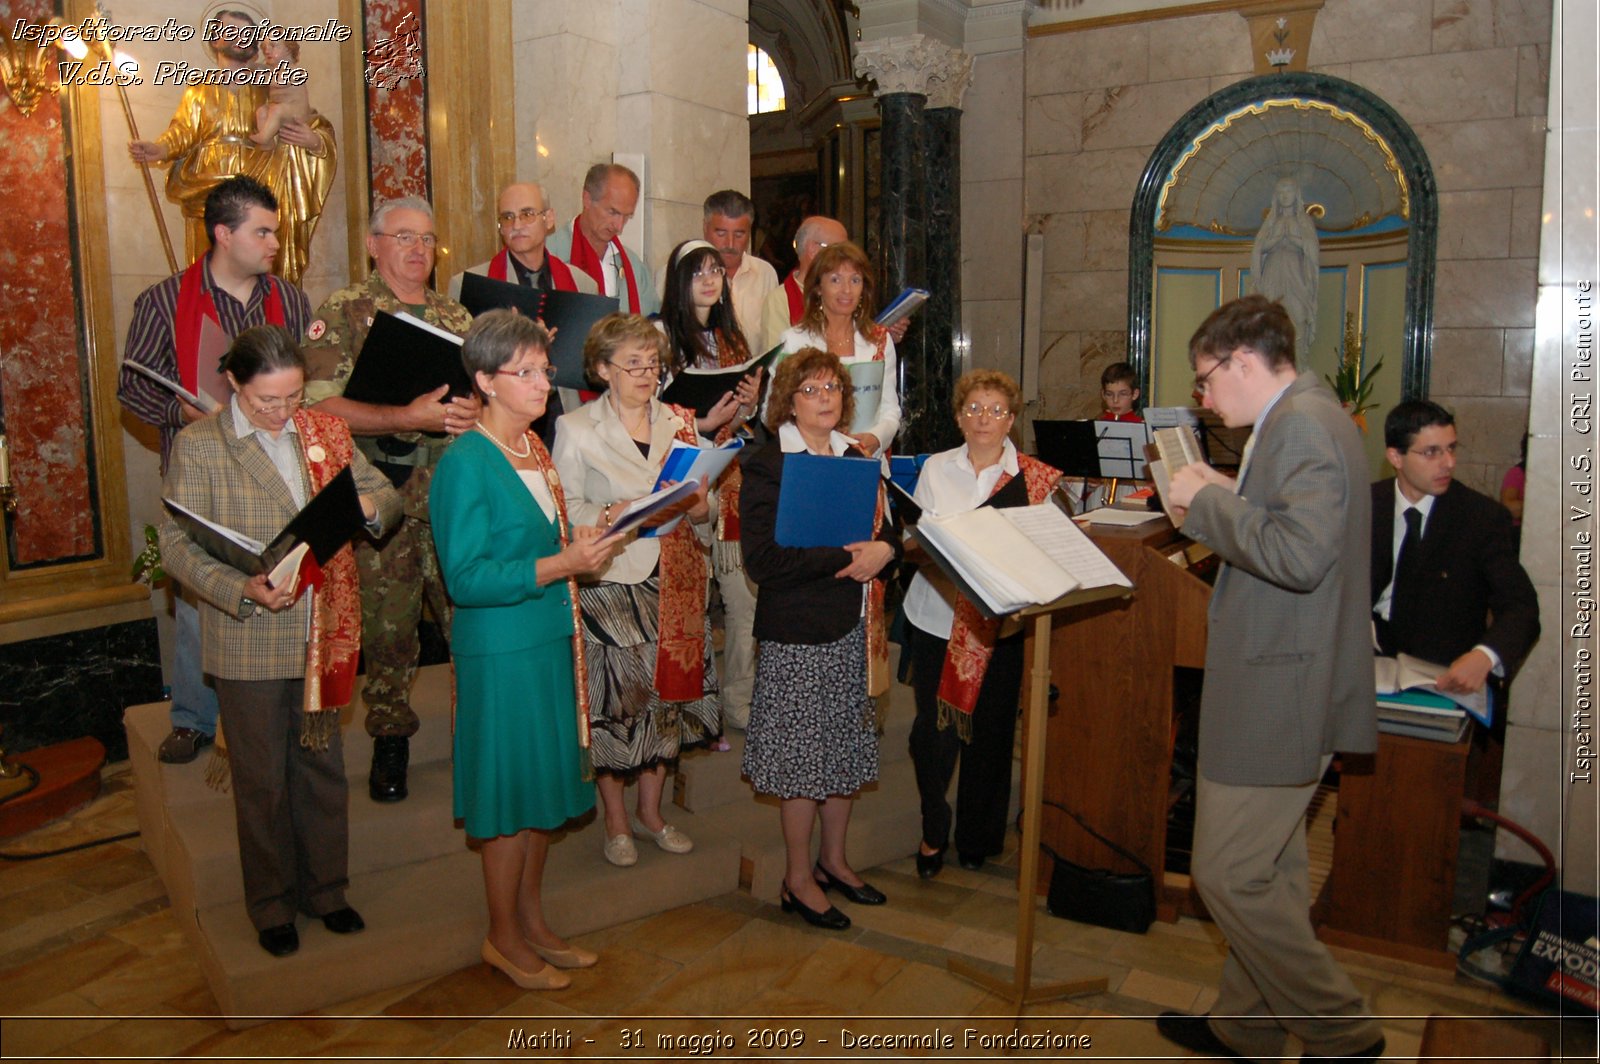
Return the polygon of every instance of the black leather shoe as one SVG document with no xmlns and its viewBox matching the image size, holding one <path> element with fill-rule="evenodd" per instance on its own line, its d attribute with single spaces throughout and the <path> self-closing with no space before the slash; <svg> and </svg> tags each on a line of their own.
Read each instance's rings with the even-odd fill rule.
<svg viewBox="0 0 1600 1064">
<path fill-rule="evenodd" d="M 835 889 L 852 902 L 863 905 L 883 905 L 888 900 L 883 893 L 865 882 L 859 887 L 850 885 L 835 876 L 818 863 L 814 870 L 814 877 L 824 890 Z"/>
<path fill-rule="evenodd" d="M 797 912 L 807 923 L 817 927 L 832 930 L 846 930 L 852 925 L 850 919 L 835 907 L 831 906 L 824 912 L 818 912 L 808 907 L 795 898 L 785 883 L 780 890 L 780 902 L 783 912 Z"/>
<path fill-rule="evenodd" d="M 1166 1011 L 1159 1016 L 1156 1023 L 1159 1033 L 1169 1041 L 1203 1056 L 1230 1059 L 1243 1059 L 1241 1055 L 1228 1046 L 1212 1032 L 1206 1015 L 1195 1015 L 1177 1011 Z"/>
<path fill-rule="evenodd" d="M 358 912 L 352 908 L 347 907 L 325 914 L 321 918 L 324 925 L 329 931 L 338 934 L 349 934 L 361 931 L 365 926 L 364 921 Z"/>
<path fill-rule="evenodd" d="M 964 853 L 958 853 L 958 862 L 961 868 L 972 871 L 980 870 L 985 864 L 985 857 L 971 855 Z"/>
<path fill-rule="evenodd" d="M 409 738 L 402 736 L 380 736 L 373 739 L 373 755 L 369 778 L 369 793 L 372 800 L 379 802 L 396 802 L 407 798 L 407 769 L 409 757 Z"/>
<path fill-rule="evenodd" d="M 212 744 L 215 737 L 195 729 L 187 727 L 174 727 L 160 745 L 157 758 L 163 763 L 180 764 L 192 762 L 203 748 Z"/>
<path fill-rule="evenodd" d="M 1376 1042 L 1370 1046 L 1353 1054 L 1334 1056 L 1317 1056 L 1305 1053 L 1301 1058 L 1302 1061 L 1331 1061 L 1335 1060 L 1352 1061 L 1375 1061 L 1381 1058 L 1386 1048 L 1386 1039 L 1381 1035 Z"/>
<path fill-rule="evenodd" d="M 944 860 L 944 853 L 942 849 L 932 854 L 925 854 L 919 849 L 916 855 L 916 868 L 919 878 L 929 880 L 937 876 L 942 869 Z"/>
<path fill-rule="evenodd" d="M 298 935 L 294 924 L 288 923 L 267 928 L 258 932 L 258 942 L 263 949 L 275 957 L 283 957 L 295 953 L 299 947 Z"/>
</svg>

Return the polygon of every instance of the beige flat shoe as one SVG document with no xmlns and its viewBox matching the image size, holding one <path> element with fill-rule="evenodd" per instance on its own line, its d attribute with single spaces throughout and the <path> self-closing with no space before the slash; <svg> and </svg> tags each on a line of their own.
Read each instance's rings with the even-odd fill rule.
<svg viewBox="0 0 1600 1064">
<path fill-rule="evenodd" d="M 688 836 L 670 824 L 664 824 L 659 832 L 650 831 L 636 816 L 630 816 L 630 826 L 635 835 L 652 839 L 661 850 L 675 854 L 685 854 L 692 851 L 694 844 Z"/>
<path fill-rule="evenodd" d="M 638 857 L 637 851 L 631 836 L 620 834 L 607 839 L 603 848 L 604 855 L 608 862 L 619 867 L 630 867 L 637 863 Z"/>
<path fill-rule="evenodd" d="M 504 973 L 519 987 L 530 990 L 556 990 L 568 988 L 571 983 L 570 977 L 550 966 L 532 974 L 517 967 L 500 953 L 490 940 L 484 939 L 481 950 L 482 959 L 488 964 Z"/>
</svg>

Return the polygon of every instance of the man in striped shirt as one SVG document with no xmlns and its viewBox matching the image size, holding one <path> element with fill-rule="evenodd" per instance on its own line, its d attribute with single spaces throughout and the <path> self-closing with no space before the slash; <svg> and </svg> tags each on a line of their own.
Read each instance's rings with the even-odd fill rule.
<svg viewBox="0 0 1600 1064">
<path fill-rule="evenodd" d="M 125 349 L 125 362 L 136 363 L 198 395 L 203 389 L 202 382 L 215 377 L 217 366 L 201 366 L 202 336 L 214 329 L 230 339 L 248 327 L 271 323 L 285 326 L 295 337 L 303 335 L 310 318 L 310 301 L 296 286 L 269 274 L 278 249 L 278 202 L 269 189 L 252 178 L 240 176 L 219 183 L 207 196 L 203 213 L 211 249 L 188 268 L 146 289 L 136 299 Z M 179 588 L 175 606 L 176 640 L 172 681 L 172 731 L 161 745 L 159 757 L 170 764 L 191 761 L 214 737 L 217 715 L 216 694 L 204 682 L 201 666 L 198 617 L 192 596 Z M 173 438 L 183 426 L 207 414 L 153 379 L 124 366 L 117 397 L 134 416 L 160 430 L 161 471 L 164 476 Z"/>
</svg>

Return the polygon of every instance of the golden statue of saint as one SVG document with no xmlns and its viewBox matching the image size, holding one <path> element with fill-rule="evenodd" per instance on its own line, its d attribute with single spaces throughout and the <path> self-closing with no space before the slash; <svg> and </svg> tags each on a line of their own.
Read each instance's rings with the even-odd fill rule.
<svg viewBox="0 0 1600 1064">
<path fill-rule="evenodd" d="M 134 162 L 170 164 L 166 185 L 168 198 L 181 206 L 186 224 L 186 263 L 191 263 L 209 251 L 210 241 L 203 218 L 204 198 L 221 181 L 243 173 L 264 183 L 279 200 L 280 248 L 275 273 L 298 285 L 308 264 L 310 243 L 332 183 L 337 161 L 334 133 L 326 118 L 313 111 L 306 120 L 283 116 L 274 142 L 263 148 L 254 141 L 258 110 L 270 102 L 266 85 L 192 85 L 187 87 L 166 131 L 154 141 L 134 141 L 128 147 Z M 208 43 L 220 69 L 251 69 L 259 51 L 256 43 L 236 35 Z M 222 12 L 218 17 L 222 23 L 250 27 L 250 20 L 240 12 Z"/>
</svg>

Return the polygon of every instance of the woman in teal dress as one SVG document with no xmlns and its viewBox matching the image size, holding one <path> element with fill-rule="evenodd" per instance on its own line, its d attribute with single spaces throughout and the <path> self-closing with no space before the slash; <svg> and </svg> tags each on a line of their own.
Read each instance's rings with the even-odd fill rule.
<svg viewBox="0 0 1600 1064">
<path fill-rule="evenodd" d="M 461 357 L 484 407 L 475 431 L 460 435 L 439 463 L 430 489 L 430 508 L 441 571 L 456 608 L 452 640 L 456 683 L 454 810 L 480 847 L 491 927 L 482 947 L 483 959 L 526 989 L 560 989 L 571 982 L 560 969 L 592 966 L 597 956 L 565 942 L 546 925 L 542 909 L 541 882 L 551 831 L 593 807 L 593 787 L 583 779 L 586 709 L 578 686 L 583 664 L 574 667 L 575 577 L 596 572 L 623 546 L 592 526 L 568 530 L 563 494 L 550 457 L 528 426 L 543 413 L 550 390 L 549 335 L 542 326 L 509 310 L 479 315 L 465 338 Z"/>
</svg>

